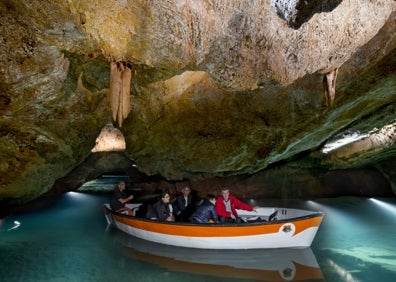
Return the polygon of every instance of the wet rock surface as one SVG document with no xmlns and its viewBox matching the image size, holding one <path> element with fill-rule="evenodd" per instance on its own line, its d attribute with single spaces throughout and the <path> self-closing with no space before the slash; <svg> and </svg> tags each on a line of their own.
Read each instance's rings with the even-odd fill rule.
<svg viewBox="0 0 396 282">
<path fill-rule="evenodd" d="M 147 177 L 160 176 L 167 184 L 188 180 L 203 188 L 212 179 L 252 178 L 274 167 L 293 173 L 295 167 L 310 170 L 329 170 L 374 168 L 380 182 L 385 178 L 392 189 L 396 191 L 393 165 L 395 156 L 396 45 L 395 28 L 396 3 L 390 0 L 372 1 L 309 1 L 313 6 L 299 7 L 307 1 L 295 1 L 296 16 L 292 20 L 280 16 L 275 4 L 283 1 L 129 1 L 19 1 L 9 0 L 0 2 L 0 115 L 0 198 L 4 202 L 24 203 L 47 193 L 76 189 L 82 182 L 77 177 L 69 188 L 59 188 L 59 180 L 74 174 L 79 167 L 84 181 L 90 173 L 80 166 L 89 158 L 100 131 L 112 121 L 109 100 L 110 60 L 127 62 L 133 69 L 131 84 L 131 112 L 120 128 L 126 142 L 125 156 L 136 165 L 139 172 Z M 338 68 L 333 108 L 324 106 L 323 76 Z M 365 140 L 355 140 L 333 151 L 323 152 L 324 146 L 346 135 L 365 135 Z M 264 194 L 273 189 L 258 184 L 249 191 L 259 190 Z M 107 166 L 107 171 L 119 170 L 115 160 L 113 167 Z M 247 183 L 234 188 L 242 191 Z"/>
</svg>

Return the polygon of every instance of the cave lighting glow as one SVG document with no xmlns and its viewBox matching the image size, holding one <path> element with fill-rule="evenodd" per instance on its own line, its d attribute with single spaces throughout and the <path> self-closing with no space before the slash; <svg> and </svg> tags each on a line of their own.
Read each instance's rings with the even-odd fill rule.
<svg viewBox="0 0 396 282">
<path fill-rule="evenodd" d="M 330 152 L 347 144 L 352 143 L 358 140 L 368 137 L 370 135 L 364 134 L 360 134 L 360 132 L 358 130 L 357 132 L 353 132 L 348 134 L 344 134 L 343 133 L 342 138 L 329 142 L 327 142 L 324 146 L 322 150 L 323 153 L 326 154 Z"/>
<path fill-rule="evenodd" d="M 73 197 L 78 197 L 82 195 L 81 193 L 70 191 L 72 192 L 67 192 L 67 195 Z"/>
<path fill-rule="evenodd" d="M 324 214 L 324 219 L 333 223 L 342 222 L 351 226 L 358 224 L 361 226 L 362 223 L 356 220 L 356 218 L 350 216 L 350 214 L 339 209 L 325 205 L 322 204 L 311 200 L 310 200 L 305 202 L 305 203 L 308 208 L 309 209 L 323 212 Z"/>
<path fill-rule="evenodd" d="M 371 201 L 379 207 L 386 210 L 387 211 L 391 212 L 392 215 L 396 215 L 396 206 L 390 204 L 383 201 L 378 200 L 373 198 L 370 198 L 370 202 Z"/>
<path fill-rule="evenodd" d="M 307 200 L 309 201 L 306 201 L 306 203 L 310 208 L 319 209 L 324 208 L 324 206 L 318 203 L 311 200 Z"/>
<path fill-rule="evenodd" d="M 368 140 L 367 142 L 373 147 L 383 148 L 387 148 L 391 146 L 395 143 L 396 139 L 396 122 L 386 125 L 379 129 L 375 128 L 366 134 L 362 134 L 358 131 L 347 133 L 342 134 L 340 138 L 334 141 L 328 142 L 325 144 L 322 150 L 323 153 L 326 154 L 345 145 L 359 141 L 359 140 L 367 138 Z M 364 143 L 364 140 L 360 141 Z M 359 144 L 356 145 L 359 147 Z"/>
<path fill-rule="evenodd" d="M 8 231 L 16 229 L 20 227 L 21 223 L 18 221 L 14 221 L 14 226 L 13 226 L 6 231 Z"/>
<path fill-rule="evenodd" d="M 82 200 L 87 199 L 88 196 L 86 194 L 72 191 L 71 192 L 67 192 L 66 195 L 67 197 L 71 197 L 72 198 L 75 200 Z"/>
<path fill-rule="evenodd" d="M 332 260 L 330 259 L 329 260 L 328 259 L 329 265 L 331 265 L 337 274 L 341 277 L 343 278 L 338 281 L 355 282 L 359 282 L 361 281 L 357 279 L 352 276 L 347 270 L 343 268 Z"/>
<path fill-rule="evenodd" d="M 341 212 L 336 209 L 329 206 L 324 205 L 314 201 L 310 200 L 309 200 L 305 202 L 306 206 L 310 209 L 320 211 L 326 213 L 330 212 L 336 214 L 342 214 Z"/>
</svg>

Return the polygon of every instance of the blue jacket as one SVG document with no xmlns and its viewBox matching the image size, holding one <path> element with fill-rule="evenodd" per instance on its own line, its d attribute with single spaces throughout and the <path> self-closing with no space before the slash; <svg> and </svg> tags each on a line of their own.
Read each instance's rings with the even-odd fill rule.
<svg viewBox="0 0 396 282">
<path fill-rule="evenodd" d="M 189 219 L 190 221 L 194 219 L 196 221 L 200 223 L 209 223 L 210 218 L 211 220 L 212 218 L 215 223 L 218 223 L 218 218 L 215 207 L 212 203 L 206 200 L 201 204 L 195 212 L 191 215 Z"/>
</svg>

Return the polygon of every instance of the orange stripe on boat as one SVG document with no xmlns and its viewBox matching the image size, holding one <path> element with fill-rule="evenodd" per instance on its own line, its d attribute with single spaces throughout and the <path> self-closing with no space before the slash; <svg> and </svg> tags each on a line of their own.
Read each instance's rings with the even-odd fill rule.
<svg viewBox="0 0 396 282">
<path fill-rule="evenodd" d="M 323 216 L 319 216 L 315 217 L 300 221 L 298 221 L 298 225 L 296 222 L 295 226 L 296 228 L 294 235 L 292 236 L 294 236 L 303 231 L 311 227 L 319 226 L 323 218 Z"/>
<path fill-rule="evenodd" d="M 248 236 L 266 234 L 277 233 L 281 226 L 285 224 L 285 222 L 277 223 L 271 223 L 259 225 L 254 224 L 250 225 L 240 225 L 236 226 L 224 225 L 219 225 L 215 224 L 211 225 L 187 225 L 182 224 L 153 221 L 149 221 L 126 217 L 114 214 L 116 220 L 129 226 L 146 231 L 163 234 L 192 237 L 223 237 L 244 236 Z M 295 235 L 307 229 L 307 228 L 319 226 L 322 219 L 322 214 L 315 217 L 297 220 L 292 222 L 296 228 L 294 236 Z"/>
</svg>

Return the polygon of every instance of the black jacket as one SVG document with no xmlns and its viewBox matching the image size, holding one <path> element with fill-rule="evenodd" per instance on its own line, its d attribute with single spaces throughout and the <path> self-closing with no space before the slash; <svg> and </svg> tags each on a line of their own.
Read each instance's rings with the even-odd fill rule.
<svg viewBox="0 0 396 282">
<path fill-rule="evenodd" d="M 218 217 L 216 212 L 215 207 L 212 203 L 206 200 L 198 207 L 198 209 L 190 216 L 189 221 L 194 220 L 200 223 L 209 223 L 210 218 L 211 219 L 216 223 L 218 222 Z"/>
<path fill-rule="evenodd" d="M 162 200 L 160 200 L 154 204 L 153 205 L 148 207 L 148 212 L 147 210 L 146 218 L 152 219 L 165 220 L 167 219 L 171 212 L 170 209 L 169 204 L 165 204 Z"/>
<path fill-rule="evenodd" d="M 187 206 L 192 204 L 192 196 L 193 195 L 189 194 L 187 200 L 187 204 L 183 194 L 179 194 L 177 198 L 176 199 L 174 207 L 175 213 L 177 215 L 184 211 L 185 210 Z"/>
</svg>

